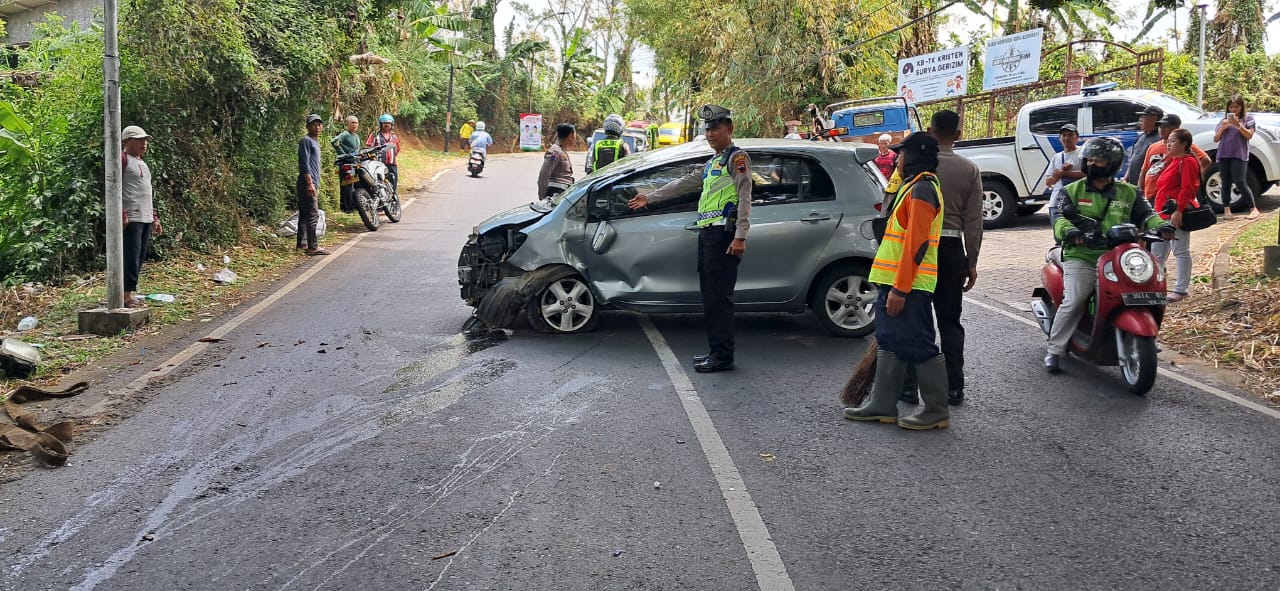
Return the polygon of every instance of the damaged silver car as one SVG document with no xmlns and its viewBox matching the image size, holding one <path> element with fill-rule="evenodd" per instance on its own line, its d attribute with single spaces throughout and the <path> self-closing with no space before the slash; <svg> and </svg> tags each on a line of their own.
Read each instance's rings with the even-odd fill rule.
<svg viewBox="0 0 1280 591">
<path fill-rule="evenodd" d="M 490 327 L 506 327 L 524 313 L 533 329 L 551 334 L 591 331 L 606 308 L 649 313 L 701 313 L 699 278 L 696 271 L 697 231 L 695 222 L 698 190 L 635 212 L 626 203 L 637 194 L 648 194 L 670 181 L 702 167 L 712 154 L 704 142 L 632 155 L 586 177 L 550 201 L 533 202 L 493 216 L 476 227 L 459 257 L 458 276 L 463 300 L 477 308 L 476 317 Z M 748 248 L 741 263 L 734 298 L 738 312 L 803 312 L 810 308 L 827 331 L 843 336 L 863 336 L 873 331 L 873 305 L 877 290 L 866 280 L 876 247 L 870 220 L 878 215 L 885 181 L 871 162 L 878 150 L 867 144 L 742 139 L 737 145 L 750 153 L 754 183 Z"/>
</svg>

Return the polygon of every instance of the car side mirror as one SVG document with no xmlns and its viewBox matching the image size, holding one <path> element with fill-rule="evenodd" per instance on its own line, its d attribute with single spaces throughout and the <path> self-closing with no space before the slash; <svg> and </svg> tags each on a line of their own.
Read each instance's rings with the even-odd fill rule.
<svg viewBox="0 0 1280 591">
<path fill-rule="evenodd" d="M 597 226 L 592 238 L 591 245 L 592 251 L 598 254 L 602 254 L 607 251 L 616 237 L 616 233 L 607 221 L 601 221 Z"/>
</svg>

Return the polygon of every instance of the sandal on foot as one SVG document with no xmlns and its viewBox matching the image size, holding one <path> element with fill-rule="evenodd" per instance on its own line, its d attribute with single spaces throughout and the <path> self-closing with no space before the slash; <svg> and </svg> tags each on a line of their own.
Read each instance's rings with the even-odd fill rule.
<svg viewBox="0 0 1280 591">
<path fill-rule="evenodd" d="M 322 256 L 332 254 L 329 250 L 322 248 L 318 248 L 314 249 L 310 249 L 305 251 L 308 256 Z"/>
</svg>

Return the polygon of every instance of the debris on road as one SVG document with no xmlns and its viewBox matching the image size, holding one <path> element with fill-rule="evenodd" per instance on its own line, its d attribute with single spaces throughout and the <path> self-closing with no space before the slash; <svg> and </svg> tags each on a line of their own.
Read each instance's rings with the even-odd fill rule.
<svg viewBox="0 0 1280 591">
<path fill-rule="evenodd" d="M 759 453 L 758 455 L 760 459 L 767 462 L 771 462 L 775 460 L 776 456 L 774 454 L 765 452 L 766 453 Z"/>
<path fill-rule="evenodd" d="M 432 557 L 432 560 L 437 560 L 453 556 L 457 554 L 459 550 L 451 550 L 453 551 L 446 552 Z"/>
<path fill-rule="evenodd" d="M 46 427 L 37 422 L 37 414 L 20 406 L 25 403 L 55 398 L 63 398 L 80 394 L 89 388 L 89 382 L 79 382 L 62 390 L 48 390 L 26 385 L 20 386 L 7 394 L 4 408 L 13 424 L 0 424 L 0 449 L 28 451 L 38 460 L 52 467 L 63 466 L 68 456 L 66 445 L 73 435 L 75 424 L 71 421 L 63 421 Z"/>
<path fill-rule="evenodd" d="M 653 484 L 653 488 L 655 489 L 659 489 L 661 488 L 661 484 L 659 481 L 655 481 Z"/>
<path fill-rule="evenodd" d="M 622 550 L 618 549 L 616 549 L 612 552 L 613 557 L 618 557 L 622 554 Z"/>
<path fill-rule="evenodd" d="M 687 442 L 681 439 L 676 439 L 676 444 L 681 445 L 685 444 Z"/>
<path fill-rule="evenodd" d="M 206 336 L 199 339 L 198 338 L 198 342 L 217 343 L 224 342 L 226 339 L 215 337 Z"/>
</svg>

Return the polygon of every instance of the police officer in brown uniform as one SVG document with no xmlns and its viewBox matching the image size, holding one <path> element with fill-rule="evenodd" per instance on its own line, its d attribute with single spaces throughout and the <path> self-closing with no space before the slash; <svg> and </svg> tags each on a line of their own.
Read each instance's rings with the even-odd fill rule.
<svg viewBox="0 0 1280 591">
<path fill-rule="evenodd" d="M 739 263 L 746 247 L 752 191 L 752 183 L 749 156 L 732 142 L 733 124 L 730 111 L 718 105 L 704 105 L 698 113 L 705 122 L 707 143 L 716 153 L 701 170 L 670 182 L 650 195 L 638 195 L 629 202 L 631 209 L 640 209 L 651 203 L 657 203 L 683 193 L 700 185 L 702 189 L 698 205 L 698 267 L 705 319 L 707 323 L 709 354 L 694 357 L 696 371 L 706 373 L 734 369 L 734 305 L 732 297 L 736 282 Z"/>
<path fill-rule="evenodd" d="M 938 165 L 936 172 L 944 198 L 944 218 L 938 249 L 938 279 L 933 298 L 934 311 L 948 378 L 948 404 L 960 405 L 964 398 L 964 347 L 965 331 L 961 321 L 963 295 L 973 287 L 977 278 L 977 262 L 983 235 L 982 216 L 983 188 L 979 169 L 966 158 L 954 153 L 953 146 L 961 134 L 959 115 L 952 110 L 940 110 L 932 116 L 928 132 L 939 144 Z M 913 373 L 901 398 L 904 402 L 917 403 L 918 396 Z"/>
</svg>

